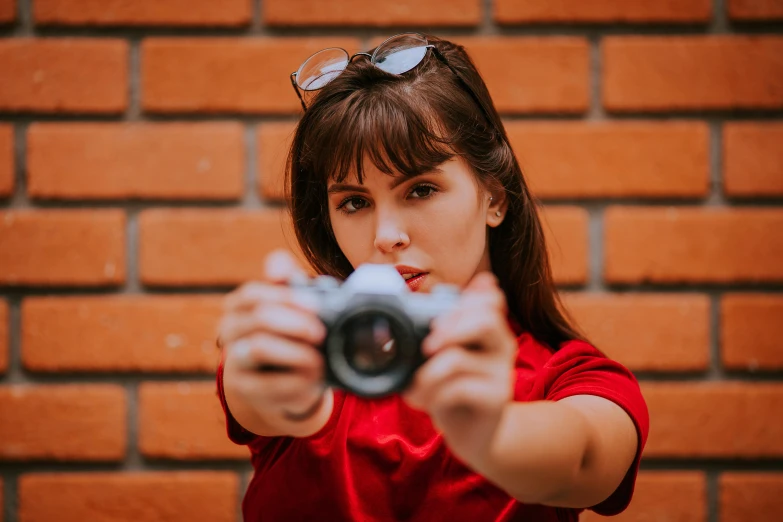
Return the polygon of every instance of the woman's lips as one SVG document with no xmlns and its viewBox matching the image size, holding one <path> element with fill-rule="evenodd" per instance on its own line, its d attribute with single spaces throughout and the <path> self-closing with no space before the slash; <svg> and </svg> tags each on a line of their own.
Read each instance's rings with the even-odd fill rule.
<svg viewBox="0 0 783 522">
<path fill-rule="evenodd" d="M 421 273 L 405 281 L 409 289 L 414 292 L 419 290 L 423 284 L 427 277 L 428 273 Z"/>
</svg>

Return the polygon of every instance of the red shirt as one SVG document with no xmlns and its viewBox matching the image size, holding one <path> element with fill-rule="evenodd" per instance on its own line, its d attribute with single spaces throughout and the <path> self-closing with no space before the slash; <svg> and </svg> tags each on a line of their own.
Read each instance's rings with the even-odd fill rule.
<svg viewBox="0 0 783 522">
<path fill-rule="evenodd" d="M 409 408 L 398 394 L 370 401 L 335 389 L 333 414 L 319 433 L 305 438 L 257 436 L 242 428 L 227 410 L 222 384 L 222 362 L 217 371 L 218 394 L 226 415 L 228 436 L 235 443 L 249 445 L 255 472 L 246 492 L 242 506 L 245 521 L 379 521 L 402 520 L 429 522 L 436 520 L 463 521 L 520 521 L 553 522 L 576 521 L 581 510 L 520 503 L 461 463 L 450 451 L 426 414 Z M 579 394 L 597 395 L 617 403 L 627 412 L 635 424 L 639 440 L 637 455 L 622 483 L 610 497 L 591 509 L 599 514 L 610 515 L 622 512 L 631 500 L 642 450 L 646 441 L 649 427 L 648 411 L 636 380 L 628 370 L 584 342 L 570 340 L 555 352 L 538 343 L 528 333 L 518 336 L 517 374 L 514 397 L 516 401 L 556 400 Z"/>
</svg>

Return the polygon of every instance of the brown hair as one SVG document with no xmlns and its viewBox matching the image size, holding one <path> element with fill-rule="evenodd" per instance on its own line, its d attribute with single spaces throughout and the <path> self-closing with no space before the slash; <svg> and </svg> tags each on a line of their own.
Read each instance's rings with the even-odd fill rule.
<svg viewBox="0 0 783 522">
<path fill-rule="evenodd" d="M 296 128 L 286 170 L 286 194 L 297 240 L 305 256 L 317 273 L 345 278 L 354 270 L 339 248 L 332 232 L 327 205 L 327 180 L 341 182 L 353 171 L 362 183 L 364 158 L 369 159 L 383 173 L 411 176 L 426 172 L 457 155 L 462 156 L 484 187 L 505 190 L 508 206 L 504 220 L 498 227 L 488 229 L 491 266 L 506 297 L 510 313 L 523 329 L 555 350 L 566 340 L 585 339 L 571 323 L 561 305 L 553 279 L 536 202 L 530 193 L 489 93 L 475 66 L 463 47 L 428 35 L 429 42 L 437 48 L 452 68 L 454 73 L 430 51 L 416 68 L 401 75 L 388 74 L 373 65 L 364 57 L 359 57 L 349 64 L 345 71 L 317 92 Z M 461 82 L 468 84 L 475 94 L 475 99 Z"/>
</svg>

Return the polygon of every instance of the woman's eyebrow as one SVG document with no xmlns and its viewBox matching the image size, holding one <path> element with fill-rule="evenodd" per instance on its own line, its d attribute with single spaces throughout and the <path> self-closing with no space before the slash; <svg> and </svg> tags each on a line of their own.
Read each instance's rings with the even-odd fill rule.
<svg viewBox="0 0 783 522">
<path fill-rule="evenodd" d="M 343 192 L 358 192 L 367 194 L 370 191 L 361 185 L 354 185 L 338 183 L 335 183 L 328 188 L 327 193 L 332 194 Z M 443 170 L 437 167 L 429 170 L 412 176 L 398 176 L 394 177 L 390 184 L 390 189 L 392 190 L 396 188 L 400 185 L 412 179 L 428 174 L 442 174 Z"/>
<path fill-rule="evenodd" d="M 394 189 L 400 185 L 410 180 L 424 175 L 433 174 L 442 174 L 443 170 L 438 167 L 433 168 L 428 170 L 411 176 L 396 176 L 390 184 L 390 189 Z"/>
<path fill-rule="evenodd" d="M 353 191 L 354 192 L 369 193 L 369 190 L 361 186 L 357 185 L 341 184 L 337 183 L 330 186 L 327 191 L 330 194 Z"/>
</svg>

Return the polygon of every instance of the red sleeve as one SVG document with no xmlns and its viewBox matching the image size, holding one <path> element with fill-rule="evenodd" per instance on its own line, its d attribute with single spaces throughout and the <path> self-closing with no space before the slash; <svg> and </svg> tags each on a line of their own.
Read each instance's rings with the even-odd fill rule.
<svg viewBox="0 0 783 522">
<path fill-rule="evenodd" d="M 226 426 L 228 437 L 232 442 L 241 445 L 247 445 L 259 438 L 259 436 L 243 428 L 233 416 L 228 408 L 224 392 L 223 381 L 224 363 L 221 357 L 217 372 L 216 378 L 217 384 L 217 394 L 224 412 L 226 420 Z"/>
<path fill-rule="evenodd" d="M 637 381 L 633 374 L 621 364 L 608 358 L 592 346 L 580 341 L 571 341 L 562 346 L 543 367 L 537 380 L 536 387 L 541 386 L 544 398 L 548 400 L 557 400 L 576 395 L 595 395 L 611 401 L 622 407 L 632 420 L 636 428 L 638 440 L 636 456 L 621 484 L 607 499 L 590 509 L 598 514 L 606 516 L 616 515 L 626 509 L 632 498 L 642 452 L 646 443 L 649 429 L 649 413 Z"/>
</svg>

